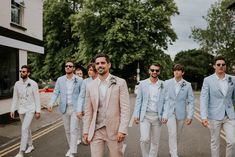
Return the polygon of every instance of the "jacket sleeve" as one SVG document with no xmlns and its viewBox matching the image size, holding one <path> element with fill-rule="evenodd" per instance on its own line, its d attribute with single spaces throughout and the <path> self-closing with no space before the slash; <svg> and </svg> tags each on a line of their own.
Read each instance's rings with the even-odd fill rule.
<svg viewBox="0 0 235 157">
<path fill-rule="evenodd" d="M 140 112 L 142 104 L 143 99 L 142 86 L 142 82 L 140 82 L 138 89 L 136 100 L 135 104 L 134 113 L 134 117 L 139 118 L 140 118 Z"/>
<path fill-rule="evenodd" d="M 169 99 L 169 92 L 168 85 L 169 81 L 165 81 L 164 85 L 163 98 L 163 105 L 162 118 L 167 119 L 168 119 L 170 113 L 168 112 L 170 111 L 169 106 L 170 108 Z"/>
<path fill-rule="evenodd" d="M 13 99 L 11 107 L 11 112 L 15 112 L 19 97 L 17 89 L 17 83 L 15 83 L 14 88 L 13 95 Z"/>
<path fill-rule="evenodd" d="M 119 132 L 127 134 L 128 132 L 128 125 L 130 117 L 130 107 L 129 94 L 126 82 L 125 80 L 122 80 L 122 83 L 120 87 L 120 123 L 118 131 Z"/>
<path fill-rule="evenodd" d="M 52 107 L 53 105 L 56 101 L 60 93 L 60 85 L 59 81 L 60 83 L 60 78 L 58 78 L 55 85 L 54 91 L 51 98 L 49 105 L 49 107 Z"/>
<path fill-rule="evenodd" d="M 187 116 L 187 118 L 192 119 L 193 118 L 194 110 L 195 103 L 194 102 L 194 97 L 192 88 L 191 83 L 189 83 L 189 87 L 187 95 L 188 101 Z"/>
<path fill-rule="evenodd" d="M 88 134 L 90 126 L 92 119 L 93 113 L 93 109 L 91 101 L 91 99 L 90 94 L 88 89 L 86 93 L 86 99 L 85 97 L 86 101 L 85 110 L 84 116 L 83 127 L 83 133 L 84 133 Z"/>
<path fill-rule="evenodd" d="M 33 89 L 34 99 L 36 107 L 36 112 L 39 113 L 40 113 L 41 109 L 40 98 L 38 87 L 38 85 L 35 81 Z"/>
<path fill-rule="evenodd" d="M 208 113 L 208 109 L 209 93 L 209 87 L 208 80 L 205 78 L 203 82 L 203 83 L 200 96 L 200 110 L 201 118 L 203 119 L 207 119 Z"/>
<path fill-rule="evenodd" d="M 86 82 L 88 81 L 84 80 L 82 84 L 79 96 L 78 101 L 78 105 L 77 112 L 84 112 L 85 101 L 86 91 Z"/>
</svg>

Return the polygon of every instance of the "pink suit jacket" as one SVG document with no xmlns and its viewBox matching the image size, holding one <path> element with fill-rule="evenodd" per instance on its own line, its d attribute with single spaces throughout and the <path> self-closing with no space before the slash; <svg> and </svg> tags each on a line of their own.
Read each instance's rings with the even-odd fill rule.
<svg viewBox="0 0 235 157">
<path fill-rule="evenodd" d="M 127 85 L 125 80 L 115 76 L 111 75 L 109 82 L 109 86 L 107 90 L 105 103 L 106 109 L 106 115 L 105 124 L 108 137 L 112 140 L 116 140 L 118 132 L 122 133 L 127 134 L 128 130 L 128 124 L 130 115 L 129 96 Z M 99 97 L 98 78 L 97 79 L 93 81 L 88 85 L 86 95 L 86 101 L 85 110 L 84 121 L 83 132 L 88 134 L 88 140 L 91 141 L 94 135 L 96 123 L 97 114 L 99 101 Z"/>
</svg>

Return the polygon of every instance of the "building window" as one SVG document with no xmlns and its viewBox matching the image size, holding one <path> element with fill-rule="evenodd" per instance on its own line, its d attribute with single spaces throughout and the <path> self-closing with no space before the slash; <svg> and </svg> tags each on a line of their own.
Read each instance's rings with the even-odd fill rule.
<svg viewBox="0 0 235 157">
<path fill-rule="evenodd" d="M 18 25 L 23 26 L 23 22 L 24 6 L 24 1 L 22 0 L 11 0 L 11 22 Z"/>
<path fill-rule="evenodd" d="M 11 48 L 3 46 L 0 45 L 0 67 L 0 99 L 12 97 L 14 86 L 15 82 L 19 79 L 19 60 L 18 62 L 19 54 L 18 49 Z"/>
</svg>

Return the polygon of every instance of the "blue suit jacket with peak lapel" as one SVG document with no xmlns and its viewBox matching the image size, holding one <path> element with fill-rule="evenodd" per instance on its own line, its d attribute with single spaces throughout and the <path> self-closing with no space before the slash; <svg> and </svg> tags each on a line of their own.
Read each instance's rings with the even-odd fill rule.
<svg viewBox="0 0 235 157">
<path fill-rule="evenodd" d="M 53 103 L 54 104 L 58 97 L 60 96 L 59 109 L 59 110 L 61 113 L 65 113 L 66 111 L 67 104 L 65 103 L 67 102 L 66 97 L 67 93 L 66 82 L 66 75 L 62 76 L 57 79 L 54 91 L 52 96 L 51 98 L 50 105 L 51 107 Z M 72 97 L 72 103 L 74 110 L 74 111 L 78 112 L 78 100 L 80 92 L 81 87 L 82 85 L 83 79 L 75 75 L 73 76 L 74 82 Z"/>
<path fill-rule="evenodd" d="M 191 119 L 193 118 L 194 110 L 194 97 L 192 88 L 191 83 L 190 83 L 185 80 L 183 80 L 181 85 L 179 93 L 176 96 L 175 89 L 175 80 L 173 77 L 172 79 L 166 80 L 165 83 L 165 103 L 168 108 L 168 112 L 169 116 L 172 116 L 174 112 L 177 120 L 184 120 L 187 116 L 187 118 Z"/>
<path fill-rule="evenodd" d="M 225 96 L 221 90 L 216 74 L 212 74 L 204 79 L 200 97 L 200 104 L 201 118 L 204 119 L 218 120 L 222 120 L 225 116 L 225 110 L 230 120 L 231 119 L 235 119 L 234 107 L 233 105 L 235 102 L 235 80 L 233 76 L 226 74 L 225 73 L 225 78 L 228 82 L 228 88 L 227 93 Z"/>
<path fill-rule="evenodd" d="M 140 118 L 140 120 L 141 122 L 144 118 L 147 108 L 149 100 L 149 86 L 151 85 L 150 78 L 140 81 L 140 82 L 136 99 L 135 107 L 134 112 L 134 117 Z M 158 87 L 160 91 L 159 93 L 160 93 L 159 99 L 157 103 L 158 115 L 159 113 L 160 118 L 166 118 L 167 116 L 167 112 L 164 108 L 163 103 L 164 105 L 164 81 L 160 80 L 158 80 L 159 82 L 159 87 Z"/>
</svg>

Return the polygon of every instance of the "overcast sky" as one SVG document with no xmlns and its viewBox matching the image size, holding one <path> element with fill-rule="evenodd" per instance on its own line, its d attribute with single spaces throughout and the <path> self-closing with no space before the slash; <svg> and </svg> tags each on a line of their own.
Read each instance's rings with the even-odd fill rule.
<svg viewBox="0 0 235 157">
<path fill-rule="evenodd" d="M 180 15 L 177 15 L 172 18 L 172 23 L 173 27 L 177 34 L 178 38 L 173 44 L 174 45 L 169 46 L 167 53 L 170 54 L 171 58 L 173 59 L 177 53 L 183 50 L 194 49 L 192 48 L 197 48 L 199 47 L 198 43 L 197 43 L 188 37 L 191 35 L 191 28 L 195 26 L 196 27 L 205 28 L 207 24 L 205 20 L 201 16 L 206 16 L 209 8 L 210 8 L 211 4 L 213 4 L 219 0 L 175 0 L 177 6 L 180 13 Z"/>
</svg>

